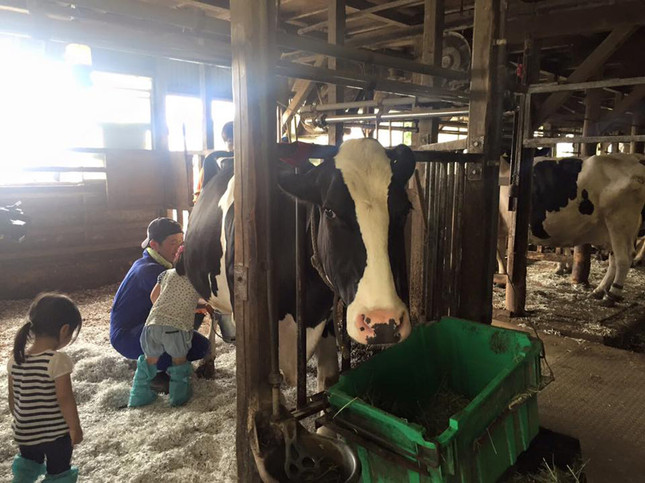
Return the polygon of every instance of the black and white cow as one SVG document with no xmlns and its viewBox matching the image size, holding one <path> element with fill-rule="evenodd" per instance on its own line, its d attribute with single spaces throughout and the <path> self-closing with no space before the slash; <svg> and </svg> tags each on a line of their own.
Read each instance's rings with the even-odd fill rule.
<svg viewBox="0 0 645 483">
<path fill-rule="evenodd" d="M 309 227 L 315 223 L 317 235 L 315 242 L 324 274 L 347 306 L 347 332 L 359 344 L 391 344 L 403 341 L 411 331 L 407 302 L 408 294 L 404 241 L 404 224 L 411 206 L 405 190 L 406 183 L 414 171 L 415 163 L 412 151 L 403 145 L 387 151 L 375 139 L 346 140 L 334 155 L 302 175 L 280 163 L 279 184 L 283 191 L 277 197 L 276 233 L 280 233 L 279 256 L 276 269 L 280 347 L 280 367 L 288 384 L 294 384 L 296 379 L 295 268 L 295 229 L 294 198 L 309 203 Z M 234 178 L 232 166 L 224 169 L 205 185 L 192 213 L 185 239 L 185 263 L 190 280 L 203 297 L 224 314 L 233 314 L 234 216 Z M 307 263 L 305 321 L 307 328 L 307 359 L 316 353 L 318 360 L 318 383 L 321 390 L 336 379 L 338 372 L 335 339 L 326 324 L 333 304 L 333 294 L 314 267 Z M 312 254 L 311 231 L 308 227 L 308 261 Z M 311 157 L 323 157 L 314 153 Z"/>
<path fill-rule="evenodd" d="M 618 153 L 592 156 L 584 160 L 575 158 L 553 159 L 536 158 L 534 164 L 530 220 L 530 241 L 535 244 L 556 247 L 569 247 L 588 243 L 597 246 L 611 249 L 609 266 L 604 278 L 592 294 L 596 299 L 606 297 L 608 304 L 621 298 L 623 285 L 634 256 L 634 242 L 637 236 L 645 203 L 645 163 L 642 156 Z M 509 186 L 500 186 L 500 240 L 506 239 L 510 217 L 507 206 Z M 507 162 L 502 159 L 500 169 L 500 179 L 508 178 L 510 168 Z M 505 253 L 505 245 L 498 242 L 498 263 L 502 258 L 499 253 Z"/>
</svg>

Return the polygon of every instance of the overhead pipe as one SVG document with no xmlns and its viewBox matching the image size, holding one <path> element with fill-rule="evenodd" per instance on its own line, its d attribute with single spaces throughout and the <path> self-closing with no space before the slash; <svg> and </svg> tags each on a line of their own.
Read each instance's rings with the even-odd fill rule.
<svg viewBox="0 0 645 483">
<path fill-rule="evenodd" d="M 427 110 L 400 112 L 401 113 L 372 114 L 337 115 L 337 116 L 322 115 L 318 118 L 321 125 L 348 122 L 371 121 L 411 120 L 444 117 L 449 117 L 469 114 L 467 109 L 462 108 L 460 109 Z"/>
<path fill-rule="evenodd" d="M 419 103 L 429 103 L 434 101 L 432 99 L 420 97 L 408 97 L 406 98 L 387 98 L 380 101 L 373 100 L 357 101 L 340 103 L 320 104 L 315 104 L 304 106 L 300 109 L 300 113 L 337 110 L 360 108 L 376 108 L 382 106 L 413 106 Z"/>
</svg>

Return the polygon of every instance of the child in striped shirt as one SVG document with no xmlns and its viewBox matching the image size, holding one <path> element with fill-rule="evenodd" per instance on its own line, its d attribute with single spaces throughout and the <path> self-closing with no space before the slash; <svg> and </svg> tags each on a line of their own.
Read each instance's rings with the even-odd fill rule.
<svg viewBox="0 0 645 483">
<path fill-rule="evenodd" d="M 15 440 L 21 453 L 15 457 L 12 468 L 14 482 L 34 482 L 46 471 L 44 482 L 53 481 L 64 483 L 77 481 L 78 468 L 70 466 L 73 446 L 81 442 L 83 437 L 70 378 L 74 363 L 65 353 L 57 351 L 75 340 L 82 326 L 81 314 L 73 301 L 63 294 L 45 293 L 37 296 L 30 306 L 26 323 L 22 326 L 15 337 L 13 354 L 7 365 L 9 380 L 9 406 L 14 419 L 12 425 Z"/>
</svg>

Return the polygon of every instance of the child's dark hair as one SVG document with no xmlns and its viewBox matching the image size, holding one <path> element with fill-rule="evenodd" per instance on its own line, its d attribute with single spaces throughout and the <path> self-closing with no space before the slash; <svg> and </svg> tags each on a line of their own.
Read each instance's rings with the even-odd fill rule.
<svg viewBox="0 0 645 483">
<path fill-rule="evenodd" d="M 184 258 L 184 246 L 182 245 L 177 252 L 173 264 L 177 274 L 183 277 L 186 273 Z"/>
<path fill-rule="evenodd" d="M 15 337 L 13 353 L 15 362 L 19 364 L 24 362 L 26 345 L 33 336 L 48 336 L 58 338 L 62 327 L 68 324 L 74 335 L 72 341 L 76 340 L 82 325 L 82 318 L 79 310 L 75 303 L 67 296 L 59 293 L 41 293 L 34 300 L 29 309 L 26 322 L 19 330 Z"/>
</svg>

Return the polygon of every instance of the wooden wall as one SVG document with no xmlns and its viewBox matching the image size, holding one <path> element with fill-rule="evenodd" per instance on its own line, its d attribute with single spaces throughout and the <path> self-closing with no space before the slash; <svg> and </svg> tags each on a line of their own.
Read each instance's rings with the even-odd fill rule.
<svg viewBox="0 0 645 483">
<path fill-rule="evenodd" d="M 191 174 L 186 168 L 182 153 L 161 153 L 153 151 L 120 151 L 106 152 L 107 181 L 93 181 L 77 185 L 63 185 L 16 187 L 0 187 L 0 206 L 22 200 L 22 209 L 31 220 L 25 240 L 20 244 L 5 242 L 0 243 L 0 299 L 30 297 L 43 290 L 70 290 L 93 287 L 120 282 L 132 263 L 141 255 L 140 243 L 145 238 L 147 225 L 153 218 L 165 214 L 167 209 L 189 209 Z"/>
</svg>

